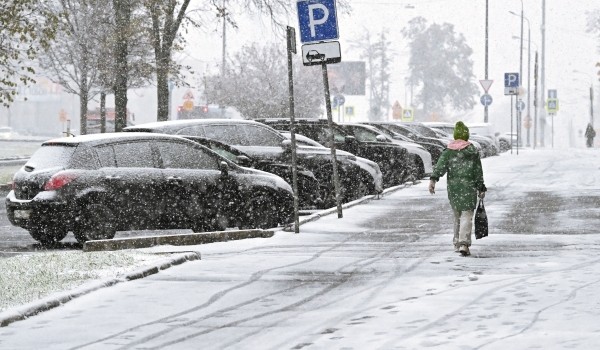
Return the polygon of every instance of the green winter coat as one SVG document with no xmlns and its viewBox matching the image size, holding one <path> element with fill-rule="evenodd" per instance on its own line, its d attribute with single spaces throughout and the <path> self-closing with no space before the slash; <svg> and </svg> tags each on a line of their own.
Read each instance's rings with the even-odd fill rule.
<svg viewBox="0 0 600 350">
<path fill-rule="evenodd" d="M 475 147 L 471 144 L 460 150 L 445 149 L 439 159 L 430 178 L 436 182 L 447 173 L 447 185 L 448 197 L 453 210 L 460 211 L 475 210 L 477 203 L 477 191 L 485 192 L 487 190 L 484 184 L 483 174 L 481 162 L 479 154 Z"/>
</svg>

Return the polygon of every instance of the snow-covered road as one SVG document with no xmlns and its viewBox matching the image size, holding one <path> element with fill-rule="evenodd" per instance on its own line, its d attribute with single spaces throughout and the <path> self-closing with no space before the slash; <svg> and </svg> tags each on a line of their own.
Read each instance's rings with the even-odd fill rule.
<svg viewBox="0 0 600 350">
<path fill-rule="evenodd" d="M 343 220 L 331 215 L 302 226 L 300 235 L 280 231 L 272 238 L 230 242 L 191 247 L 161 247 L 153 250 L 199 250 L 203 260 L 188 262 L 140 280 L 118 284 L 83 296 L 54 309 L 0 329 L 0 349 L 420 349 L 427 348 L 450 349 L 592 349 L 600 342 L 600 303 L 596 294 L 600 280 L 600 236 L 597 229 L 600 219 L 600 153 L 596 150 L 523 150 L 518 154 L 483 159 L 485 180 L 489 190 L 486 200 L 491 236 L 474 242 L 471 257 L 462 257 L 452 251 L 451 214 L 445 193 L 445 179 L 438 184 L 435 196 L 428 195 L 426 182 L 401 190 L 381 199 L 345 210 Z"/>
</svg>

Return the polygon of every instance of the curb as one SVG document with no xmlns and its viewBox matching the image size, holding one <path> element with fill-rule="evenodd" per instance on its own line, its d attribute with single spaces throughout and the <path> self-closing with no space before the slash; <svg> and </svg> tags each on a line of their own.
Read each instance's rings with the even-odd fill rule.
<svg viewBox="0 0 600 350">
<path fill-rule="evenodd" d="M 208 233 L 199 233 L 175 235 L 157 236 L 103 240 L 97 240 L 85 242 L 83 248 L 83 252 L 114 250 L 146 248 L 161 245 L 173 245 L 177 246 L 188 245 L 198 245 L 217 242 L 223 242 L 233 240 L 238 240 L 252 238 L 268 238 L 274 236 L 274 231 L 270 230 L 254 229 L 250 230 L 221 231 Z"/>
<path fill-rule="evenodd" d="M 145 267 L 129 273 L 122 277 L 90 282 L 70 291 L 61 292 L 34 302 L 9 310 L 0 313 L 0 327 L 4 327 L 14 322 L 26 319 L 37 314 L 59 306 L 73 299 L 100 289 L 121 283 L 138 279 L 143 278 L 174 266 L 179 265 L 187 261 L 200 260 L 201 256 L 199 252 L 188 252 L 160 261 L 152 266 Z"/>
</svg>

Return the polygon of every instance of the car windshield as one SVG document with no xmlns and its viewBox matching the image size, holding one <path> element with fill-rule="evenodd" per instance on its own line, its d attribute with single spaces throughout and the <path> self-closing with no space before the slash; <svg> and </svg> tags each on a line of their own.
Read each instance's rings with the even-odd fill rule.
<svg viewBox="0 0 600 350">
<path fill-rule="evenodd" d="M 56 145 L 44 145 L 36 151 L 25 165 L 36 170 L 58 167 L 67 167 L 76 148 L 72 146 Z"/>
</svg>

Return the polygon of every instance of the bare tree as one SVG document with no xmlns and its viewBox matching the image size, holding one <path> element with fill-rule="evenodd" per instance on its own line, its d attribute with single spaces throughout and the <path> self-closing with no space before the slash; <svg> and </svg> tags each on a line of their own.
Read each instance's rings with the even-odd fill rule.
<svg viewBox="0 0 600 350">
<path fill-rule="evenodd" d="M 33 78 L 35 71 L 31 63 L 37 56 L 40 50 L 48 46 L 54 36 L 58 20 L 56 16 L 46 10 L 45 4 L 52 1 L 40 0 L 10 0 L 12 1 L 0 1 L 0 103 L 7 107 L 13 102 L 16 91 L 16 87 L 19 82 L 25 85 L 36 82 Z"/>
<path fill-rule="evenodd" d="M 224 77 L 218 75 L 207 77 L 205 94 L 211 97 L 212 102 L 224 106 L 231 106 L 236 108 L 244 117 L 249 119 L 283 117 L 288 115 L 288 101 L 287 58 L 284 44 L 268 44 L 264 45 L 254 44 L 243 47 L 228 63 Z M 296 57 L 296 61 L 294 65 L 294 81 L 295 111 L 297 117 L 317 117 L 322 114 L 323 96 L 322 92 L 323 88 L 320 67 L 303 67 L 300 57 Z"/>
</svg>

